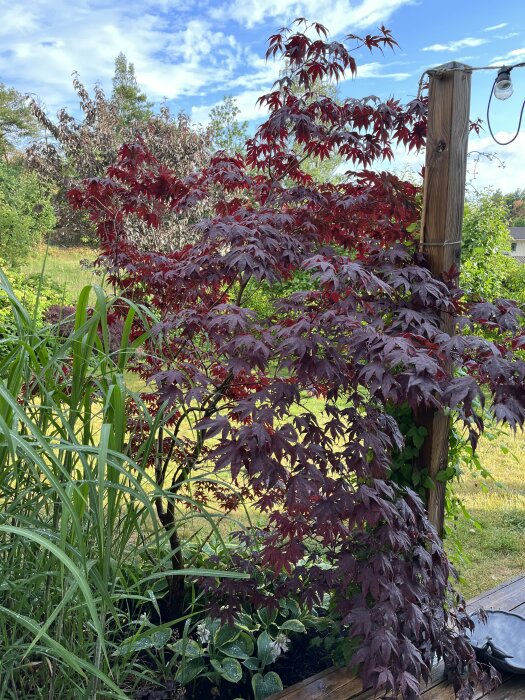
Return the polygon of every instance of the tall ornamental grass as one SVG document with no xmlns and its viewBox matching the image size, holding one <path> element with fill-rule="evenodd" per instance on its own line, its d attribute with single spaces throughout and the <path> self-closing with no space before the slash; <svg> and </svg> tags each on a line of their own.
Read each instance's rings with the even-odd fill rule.
<svg viewBox="0 0 525 700">
<path fill-rule="evenodd" d="M 0 698 L 10 699 L 131 698 L 136 687 L 162 681 L 162 655 L 154 654 L 172 634 L 172 620 L 160 621 L 158 601 L 166 590 L 166 576 L 218 574 L 203 570 L 172 571 L 168 532 L 158 525 L 154 499 L 176 497 L 162 492 L 148 472 L 156 435 L 170 415 L 165 405 L 153 416 L 126 385 L 126 367 L 147 336 L 130 337 L 134 318 L 139 315 L 142 328 L 150 328 L 152 319 L 146 310 L 120 298 L 108 299 L 100 287 L 84 287 L 78 299 L 75 317 L 44 326 L 35 310 L 24 309 L 0 269 L 0 293 L 8 296 L 13 315 L 1 338 L 0 393 Z M 126 420 L 127 407 L 130 400 L 142 406 L 141 419 L 147 424 L 150 437 L 131 458 L 127 455 L 130 438 Z M 127 311 L 117 344 L 108 321 L 117 305 Z M 186 495 L 185 503 L 200 508 Z"/>
</svg>

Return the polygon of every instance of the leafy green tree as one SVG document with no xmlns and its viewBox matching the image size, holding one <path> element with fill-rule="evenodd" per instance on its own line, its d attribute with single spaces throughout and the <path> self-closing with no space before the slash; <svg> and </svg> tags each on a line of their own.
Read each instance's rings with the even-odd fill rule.
<svg viewBox="0 0 525 700">
<path fill-rule="evenodd" d="M 460 285 L 471 296 L 479 296 L 489 300 L 505 295 L 505 280 L 514 263 L 509 256 L 511 244 L 508 226 L 507 209 L 503 200 L 494 197 L 492 192 L 486 191 L 466 202 L 463 224 L 462 263 Z"/>
<path fill-rule="evenodd" d="M 509 226 L 525 226 L 525 188 L 518 188 L 512 192 L 504 194 L 500 189 L 496 190 L 492 195 L 493 200 L 498 203 L 503 203 L 506 209 Z"/>
<path fill-rule="evenodd" d="M 322 159 L 313 155 L 308 155 L 303 165 L 304 171 L 309 174 L 312 178 L 318 182 L 334 182 L 342 180 L 342 176 L 338 176 L 338 171 L 343 163 L 343 158 L 338 156 Z M 319 82 L 312 87 L 305 99 L 304 94 L 304 89 L 300 86 L 294 85 L 291 92 L 297 97 L 301 97 L 307 105 L 313 104 L 325 98 L 332 100 L 336 103 L 340 103 L 338 96 L 337 86 L 335 84 L 326 82 Z M 301 160 L 306 156 L 304 149 L 296 144 L 293 149 Z"/>
<path fill-rule="evenodd" d="M 0 83 L 0 155 L 4 156 L 15 147 L 24 138 L 36 135 L 38 130 L 37 123 L 26 101 L 25 97 L 14 88 Z"/>
<path fill-rule="evenodd" d="M 245 149 L 245 143 L 248 137 L 248 121 L 238 121 L 240 110 L 237 105 L 235 98 L 228 96 L 224 96 L 222 102 L 211 109 L 210 114 L 210 126 L 212 141 L 212 148 L 215 150 L 222 150 L 231 155 L 238 153 L 244 153 Z"/>
<path fill-rule="evenodd" d="M 49 198 L 35 174 L 27 171 L 22 160 L 18 159 L 0 163 L 0 255 L 10 267 L 16 267 L 24 261 L 31 250 L 42 241 L 46 234 L 51 231 L 55 223 L 54 210 Z"/>
<path fill-rule="evenodd" d="M 525 305 L 525 264 L 519 262 L 513 258 L 508 258 L 509 267 L 508 272 L 503 283 L 504 289 L 504 296 L 517 301 Z"/>
<path fill-rule="evenodd" d="M 111 98 L 117 108 L 118 113 L 124 126 L 128 127 L 133 124 L 142 123 L 147 122 L 153 115 L 152 107 L 153 103 L 149 102 L 147 96 L 141 92 L 136 79 L 134 64 L 128 61 L 124 53 L 120 52 L 115 61 L 115 68 L 113 80 L 113 89 Z"/>
</svg>

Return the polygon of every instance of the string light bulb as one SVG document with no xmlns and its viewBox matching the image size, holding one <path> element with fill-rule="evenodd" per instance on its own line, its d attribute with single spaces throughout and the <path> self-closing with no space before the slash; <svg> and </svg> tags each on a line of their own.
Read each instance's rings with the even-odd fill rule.
<svg viewBox="0 0 525 700">
<path fill-rule="evenodd" d="M 508 99 L 513 93 L 513 88 L 510 73 L 512 72 L 510 67 L 503 66 L 499 71 L 493 87 L 494 97 L 502 101 Z"/>
<path fill-rule="evenodd" d="M 493 95 L 497 100 L 507 100 L 513 93 L 513 88 L 510 75 L 513 68 L 525 66 L 521 63 L 513 66 L 503 66 L 499 69 L 491 90 L 487 107 L 487 123 L 490 134 L 493 139 L 498 145 L 507 146 L 517 139 L 520 132 L 525 106 L 525 101 L 523 101 L 521 108 L 518 125 L 516 132 L 508 141 L 500 141 L 494 134 L 490 120 L 490 108 Z"/>
</svg>

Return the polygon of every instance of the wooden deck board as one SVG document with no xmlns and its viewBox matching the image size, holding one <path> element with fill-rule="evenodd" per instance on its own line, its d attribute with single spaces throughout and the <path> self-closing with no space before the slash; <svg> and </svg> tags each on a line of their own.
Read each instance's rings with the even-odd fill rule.
<svg viewBox="0 0 525 700">
<path fill-rule="evenodd" d="M 293 686 L 267 700 L 373 700 L 374 694 L 369 690 L 363 690 L 360 681 L 350 674 L 349 669 L 332 667 Z M 495 609 L 510 611 L 525 615 L 525 575 L 519 575 L 488 591 L 481 593 L 468 602 L 468 610 L 473 613 L 481 607 L 488 610 Z M 479 692 L 475 697 L 476 700 L 525 700 L 525 677 L 510 676 L 504 678 L 501 687 L 488 693 Z M 425 700 L 454 700 L 454 692 L 443 678 L 443 666 L 439 665 L 433 671 L 431 680 L 422 695 Z"/>
</svg>

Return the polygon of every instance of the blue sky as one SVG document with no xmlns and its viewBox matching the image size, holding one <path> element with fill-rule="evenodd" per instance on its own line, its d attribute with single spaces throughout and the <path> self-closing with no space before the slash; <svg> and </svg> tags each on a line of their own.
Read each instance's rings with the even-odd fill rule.
<svg viewBox="0 0 525 700">
<path fill-rule="evenodd" d="M 196 121 L 205 122 L 210 108 L 226 94 L 235 96 L 244 118 L 251 120 L 252 127 L 261 116 L 255 107 L 257 96 L 269 90 L 280 66 L 263 61 L 267 36 L 298 15 L 322 22 L 339 38 L 346 33 L 371 33 L 382 23 L 391 29 L 400 46 L 397 51 L 371 55 L 364 51 L 357 54 L 358 78 L 340 84 L 341 95 L 358 97 L 371 94 L 409 99 L 415 95 L 421 73 L 426 69 L 454 59 L 476 67 L 525 61 L 525 4 L 520 0 L 498 2 L 483 0 L 323 0 L 4 0 L 0 0 L 0 80 L 25 92 L 39 95 L 52 113 L 64 105 L 75 108 L 70 74 L 76 69 L 87 87 L 99 82 L 110 93 L 115 56 L 122 50 L 135 65 L 138 82 L 151 99 L 159 101 L 166 97 L 172 107 L 185 109 Z M 471 151 L 495 152 L 506 164 L 500 169 L 495 162 L 480 161 L 475 182 L 478 187 L 493 185 L 506 191 L 525 186 L 525 123 L 517 140 L 509 147 L 498 147 L 486 133 L 470 142 Z M 516 93 L 506 102 L 493 102 L 492 123 L 501 141 L 510 137 L 517 127 L 520 109 L 525 96 L 525 67 L 512 73 Z M 484 117 L 495 71 L 473 73 L 471 117 Z M 408 164 L 417 168 L 418 160 L 399 155 L 398 168 Z"/>
</svg>

